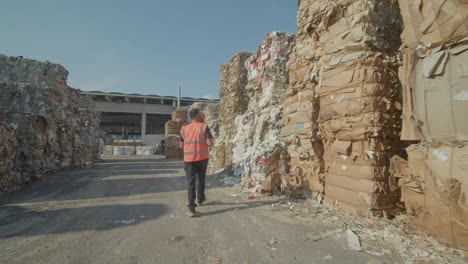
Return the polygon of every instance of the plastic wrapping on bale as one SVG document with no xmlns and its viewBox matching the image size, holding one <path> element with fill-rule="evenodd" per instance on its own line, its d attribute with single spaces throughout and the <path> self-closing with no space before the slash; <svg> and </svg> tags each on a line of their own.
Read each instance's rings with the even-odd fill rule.
<svg viewBox="0 0 468 264">
<path fill-rule="evenodd" d="M 12 190 L 41 176 L 46 172 L 60 168 L 84 166 L 91 166 L 99 157 L 99 152 L 101 133 L 99 129 L 99 116 L 90 99 L 80 95 L 79 91 L 71 88 L 66 83 L 68 72 L 60 65 L 20 58 L 0 55 L 0 112 L 4 121 L 17 127 L 15 135 L 17 145 L 15 154 L 11 157 L 13 165 L 12 173 L 20 180 L 7 187 L 2 180 L 2 190 Z M 8 175 L 1 175 L 0 178 L 13 178 Z"/>
<path fill-rule="evenodd" d="M 277 124 L 281 119 L 281 103 L 286 92 L 288 82 L 287 80 L 286 65 L 290 51 L 290 47 L 294 38 L 294 34 L 283 32 L 273 32 L 268 34 L 259 47 L 256 53 L 247 60 L 246 65 L 248 72 L 248 82 L 245 88 L 245 92 L 250 99 L 246 112 L 236 118 L 234 127 L 237 132 L 232 140 L 233 150 L 232 162 L 235 176 L 242 176 L 240 186 L 243 190 L 251 192 L 272 192 L 279 190 L 281 182 L 278 172 L 279 162 L 286 155 L 286 150 L 278 138 L 282 128 Z"/>
<path fill-rule="evenodd" d="M 116 156 L 131 156 L 136 154 L 136 147 L 132 146 L 114 146 L 113 151 L 113 155 Z"/>
<path fill-rule="evenodd" d="M 145 156 L 155 155 L 156 147 L 152 146 L 139 146 L 137 147 L 136 148 L 136 155 Z"/>
<path fill-rule="evenodd" d="M 104 148 L 103 156 L 104 155 L 113 155 L 114 153 L 114 146 L 112 145 L 106 145 Z"/>
<path fill-rule="evenodd" d="M 219 109 L 219 135 L 215 142 L 215 146 L 211 149 L 210 158 L 210 163 L 209 167 L 212 172 L 230 167 L 232 160 L 232 153 L 233 145 L 231 141 L 237 133 L 235 124 L 235 120 L 237 116 L 244 113 L 247 108 L 249 98 L 245 93 L 245 87 L 247 84 L 247 69 L 245 63 L 252 54 L 243 52 L 245 53 L 238 53 L 231 58 L 228 63 L 221 65 L 221 75 L 219 91 L 220 100 Z"/>
</svg>

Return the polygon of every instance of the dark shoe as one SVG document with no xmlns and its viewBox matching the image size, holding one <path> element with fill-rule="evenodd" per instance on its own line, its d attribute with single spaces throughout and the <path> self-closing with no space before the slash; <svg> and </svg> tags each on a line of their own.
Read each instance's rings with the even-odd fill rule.
<svg viewBox="0 0 468 264">
<path fill-rule="evenodd" d="M 193 218 L 194 217 L 196 216 L 196 212 L 195 209 L 189 209 L 189 211 L 187 213 L 188 216 Z"/>
<path fill-rule="evenodd" d="M 201 206 L 206 200 L 206 198 L 202 199 L 197 201 L 199 202 L 197 202 L 198 206 Z"/>
</svg>

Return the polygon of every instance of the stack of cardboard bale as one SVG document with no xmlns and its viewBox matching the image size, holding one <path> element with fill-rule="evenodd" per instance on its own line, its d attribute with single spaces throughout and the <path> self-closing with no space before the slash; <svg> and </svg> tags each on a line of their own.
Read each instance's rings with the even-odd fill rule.
<svg viewBox="0 0 468 264">
<path fill-rule="evenodd" d="M 166 122 L 165 127 L 165 141 L 166 139 L 165 156 L 167 158 L 183 158 L 183 152 L 179 145 L 179 141 L 180 131 L 183 125 L 187 124 L 188 116 L 187 118 L 188 112 L 186 109 L 176 109 L 172 114 L 172 120 Z"/>
<path fill-rule="evenodd" d="M 320 9 L 319 1 L 303 0 L 298 2 L 298 13 L 297 18 L 298 32 L 293 45 L 288 67 L 289 79 L 289 85 L 285 99 L 282 104 L 283 108 L 282 130 L 280 140 L 286 144 L 290 158 L 290 170 L 289 175 L 282 175 L 282 189 L 290 194 L 296 194 L 301 195 L 305 186 L 315 194 L 323 193 L 323 183 L 319 180 L 324 168 L 322 159 L 323 147 L 321 140 L 317 135 L 318 129 L 317 121 L 319 106 L 319 102 L 315 91 L 319 81 L 321 50 L 320 44 L 317 40 L 317 33 L 315 29 L 320 22 L 315 15 Z"/>
<path fill-rule="evenodd" d="M 20 188 L 22 184 L 43 176 L 45 172 L 60 168 L 92 165 L 99 157 L 99 150 L 101 134 L 99 127 L 99 116 L 90 100 L 82 95 L 76 90 L 69 87 L 66 82 L 68 73 L 62 66 L 45 62 L 40 62 L 19 57 L 8 57 L 0 54 L 0 126 L 9 133 L 11 137 L 0 137 L 0 145 L 5 149 L 1 150 L 12 161 L 6 161 L 11 170 L 2 172 L 0 179 L 2 190 L 11 190 L 13 185 Z M 13 145 L 12 140 L 18 143 Z M 4 179 L 10 179 L 7 183 Z"/>
<path fill-rule="evenodd" d="M 403 66 L 400 71 L 400 76 L 403 86 L 403 123 L 402 140 L 421 140 L 420 144 L 415 144 L 407 147 L 408 161 L 395 156 L 392 163 L 394 176 L 398 177 L 402 192 L 402 200 L 405 204 L 412 226 L 428 232 L 441 240 L 464 250 L 468 250 L 468 207 L 466 198 L 468 193 L 468 124 L 467 120 L 468 106 L 468 5 L 466 1 L 452 0 L 440 0 L 404 1 L 400 2 L 405 27 L 402 35 L 403 41 Z"/>
<path fill-rule="evenodd" d="M 227 63 L 221 66 L 221 75 L 219 91 L 220 100 L 219 111 L 219 137 L 215 140 L 215 144 L 210 153 L 210 167 L 213 172 L 216 171 L 227 168 L 230 166 L 232 159 L 232 152 L 233 146 L 231 141 L 236 134 L 235 119 L 239 114 L 243 114 L 247 108 L 248 101 L 248 97 L 245 93 L 245 87 L 247 83 L 247 70 L 245 64 L 246 61 L 252 54 L 244 52 L 235 54 Z"/>
<path fill-rule="evenodd" d="M 319 136 L 323 139 L 324 145 L 323 159 L 325 163 L 325 203 L 355 212 L 378 214 L 393 211 L 398 201 L 398 191 L 389 185 L 389 162 L 391 157 L 403 148 L 399 140 L 400 124 L 400 88 L 396 71 L 396 57 L 400 42 L 401 23 L 397 1 L 360 0 L 356 1 L 343 0 L 333 1 L 300 0 L 298 13 L 299 33 L 295 51 L 298 63 L 292 64 L 290 70 L 293 76 L 290 86 L 293 91 L 309 91 L 286 103 L 295 103 L 309 111 L 306 117 L 309 124 L 291 125 L 286 133 L 297 130 L 311 136 L 297 139 L 296 149 L 290 146 L 290 152 L 307 160 L 315 153 L 315 173 L 307 166 L 292 164 L 315 177 L 309 184 L 313 190 L 320 191 L 323 180 L 321 173 L 320 144 L 315 140 L 314 117 L 317 107 L 313 100 L 306 105 L 299 99 L 319 96 Z M 316 141 L 316 152 L 303 153 L 313 148 Z"/>
<path fill-rule="evenodd" d="M 234 130 L 237 132 L 232 140 L 234 146 L 232 157 L 234 175 L 243 177 L 240 186 L 244 191 L 256 193 L 263 191 L 272 192 L 274 187 L 279 185 L 280 175 L 276 173 L 280 161 L 285 149 L 278 139 L 281 128 L 279 124 L 281 117 L 281 104 L 288 85 L 286 70 L 286 65 L 294 37 L 293 33 L 279 32 L 273 32 L 268 34 L 259 47 L 256 53 L 245 62 L 248 70 L 248 84 L 244 87 L 246 95 L 250 98 L 246 112 L 236 117 Z"/>
</svg>

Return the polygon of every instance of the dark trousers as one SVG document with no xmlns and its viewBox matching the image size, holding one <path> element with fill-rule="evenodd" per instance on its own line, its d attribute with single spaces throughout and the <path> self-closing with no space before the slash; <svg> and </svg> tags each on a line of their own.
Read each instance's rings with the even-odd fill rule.
<svg viewBox="0 0 468 264">
<path fill-rule="evenodd" d="M 185 162 L 185 168 L 187 180 L 188 198 L 188 205 L 189 209 L 193 209 L 196 207 L 195 200 L 198 199 L 198 201 L 205 200 L 205 178 L 208 164 L 208 160 L 209 159 L 195 162 Z"/>
</svg>

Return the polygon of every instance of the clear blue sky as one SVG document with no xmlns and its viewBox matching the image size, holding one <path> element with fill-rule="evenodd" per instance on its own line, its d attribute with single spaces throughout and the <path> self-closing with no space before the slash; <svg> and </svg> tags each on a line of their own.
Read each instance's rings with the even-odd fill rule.
<svg viewBox="0 0 468 264">
<path fill-rule="evenodd" d="M 218 96 L 219 66 L 235 53 L 239 51 L 254 51 L 264 37 L 265 33 L 276 30 L 296 32 L 296 0 L 100 0 L 3 0 L 0 9 L 0 30 L 1 34 L 0 53 L 11 56 L 20 56 L 60 63 L 70 71 L 69 84 L 73 87 L 85 90 L 94 90 L 166 95 L 175 95 L 177 86 L 182 85 L 183 95 L 193 97 Z"/>
</svg>

